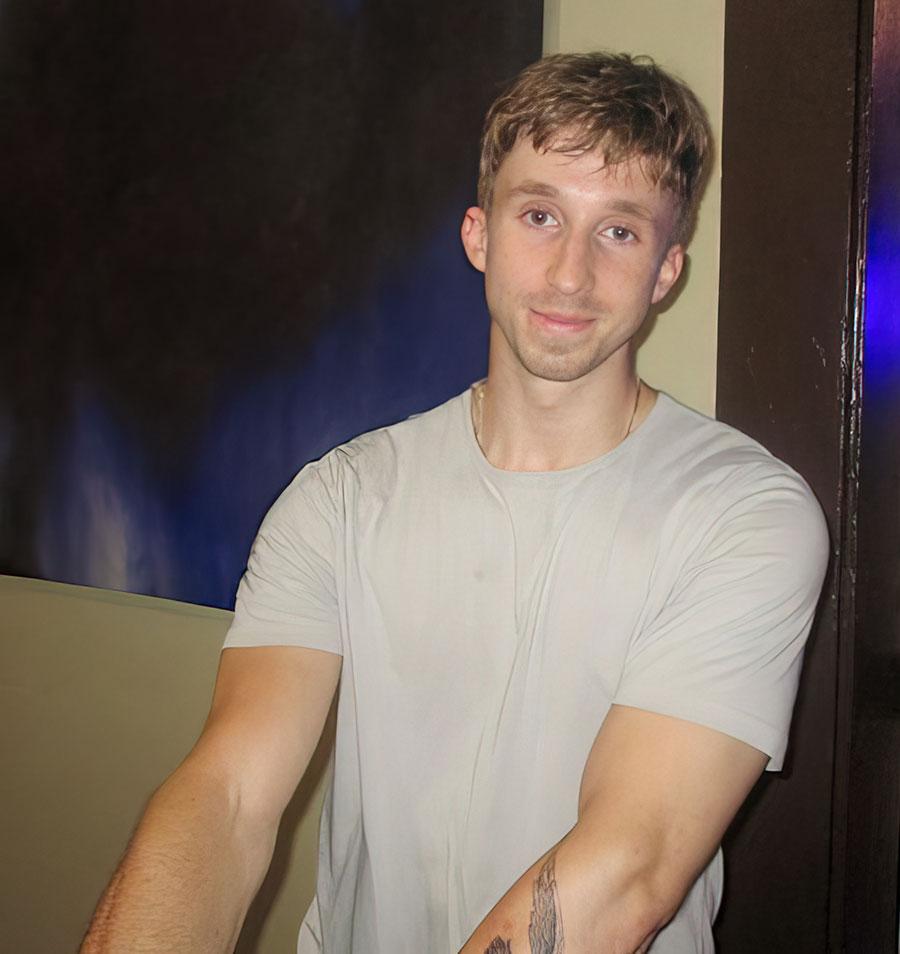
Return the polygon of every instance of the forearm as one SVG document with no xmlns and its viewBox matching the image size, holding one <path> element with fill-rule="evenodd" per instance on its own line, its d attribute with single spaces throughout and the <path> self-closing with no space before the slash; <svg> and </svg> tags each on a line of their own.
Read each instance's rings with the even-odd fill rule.
<svg viewBox="0 0 900 954">
<path fill-rule="evenodd" d="M 199 954 L 218 954 L 233 951 L 246 912 L 261 882 L 270 861 L 277 827 L 275 823 L 255 824 L 241 818 L 238 801 L 223 781 L 186 762 L 153 796 L 120 865 L 99 903 L 80 954 L 151 954 L 181 950 Z"/>
<path fill-rule="evenodd" d="M 497 903 L 459 954 L 632 954 L 639 954 L 646 950 L 658 930 L 672 914 L 666 901 L 653 890 L 653 865 L 623 850 L 620 845 L 610 844 L 606 853 L 588 827 L 577 825 L 559 844 L 530 868 Z"/>
</svg>

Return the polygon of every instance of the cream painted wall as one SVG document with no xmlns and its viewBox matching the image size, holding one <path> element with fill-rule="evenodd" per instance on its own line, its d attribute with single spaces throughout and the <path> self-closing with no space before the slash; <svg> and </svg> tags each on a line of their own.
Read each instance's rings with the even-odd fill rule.
<svg viewBox="0 0 900 954">
<path fill-rule="evenodd" d="M 689 273 L 678 295 L 658 316 L 638 355 L 639 372 L 648 382 L 702 412 L 713 415 L 715 404 L 721 169 L 718 150 L 721 139 L 724 41 L 724 0 L 627 0 L 545 0 L 544 49 L 546 53 L 602 49 L 647 54 L 688 83 L 706 107 L 717 143 L 716 163 L 700 211 L 699 226 L 689 249 Z"/>
<path fill-rule="evenodd" d="M 4 858 L 0 870 L 0 950 L 37 954 L 76 951 L 98 897 L 112 873 L 147 798 L 190 749 L 206 716 L 220 648 L 231 614 L 223 611 L 136 595 L 0 575 L 0 723 L 4 728 L 0 782 L 0 842 Z M 272 954 L 294 950 L 300 920 L 314 892 L 318 824 L 330 740 L 329 729 L 283 818 L 269 874 L 248 916 L 236 954 Z"/>
</svg>

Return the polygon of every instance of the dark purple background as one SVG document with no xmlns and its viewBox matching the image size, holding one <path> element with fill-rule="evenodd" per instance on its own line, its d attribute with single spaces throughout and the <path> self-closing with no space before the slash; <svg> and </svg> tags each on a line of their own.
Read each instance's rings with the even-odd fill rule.
<svg viewBox="0 0 900 954">
<path fill-rule="evenodd" d="M 296 470 L 345 438 L 439 403 L 484 373 L 487 332 L 480 277 L 465 261 L 456 236 L 462 212 L 474 199 L 478 136 L 483 112 L 503 82 L 541 53 L 541 1 L 422 3 L 418 0 L 120 3 L 7 0 L 0 6 L 0 100 L 4 132 L 0 152 L 0 312 L 4 344 L 0 361 L 0 572 L 122 589 L 229 607 L 255 529 L 264 511 Z"/>
</svg>

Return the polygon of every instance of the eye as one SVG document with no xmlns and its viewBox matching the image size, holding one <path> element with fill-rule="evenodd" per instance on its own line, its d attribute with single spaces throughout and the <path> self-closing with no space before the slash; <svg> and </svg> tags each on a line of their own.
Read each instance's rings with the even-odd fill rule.
<svg viewBox="0 0 900 954">
<path fill-rule="evenodd" d="M 635 241 L 637 237 L 631 230 L 623 226 L 613 226 L 606 229 L 602 234 L 608 236 L 616 242 L 622 244 Z"/>
<path fill-rule="evenodd" d="M 543 228 L 552 225 L 558 224 L 556 219 L 548 211 L 538 208 L 528 210 L 524 214 L 524 220 L 530 225 L 539 228 Z"/>
</svg>

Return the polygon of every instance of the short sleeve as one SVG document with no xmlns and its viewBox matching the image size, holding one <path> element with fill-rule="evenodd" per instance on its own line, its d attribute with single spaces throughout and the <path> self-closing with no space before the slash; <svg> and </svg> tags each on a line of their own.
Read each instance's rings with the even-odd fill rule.
<svg viewBox="0 0 900 954">
<path fill-rule="evenodd" d="M 339 536 L 336 477 L 335 469 L 327 458 L 306 466 L 277 500 L 264 519 L 253 544 L 246 569 L 237 592 L 234 620 L 226 636 L 224 648 L 272 645 L 299 646 L 342 654 L 335 580 L 336 542 Z"/>
<path fill-rule="evenodd" d="M 782 767 L 805 643 L 817 604 L 828 559 L 828 535 L 821 509 L 806 485 L 794 473 L 784 470 L 759 475 L 734 492 L 706 523 L 698 512 L 697 523 L 704 525 L 698 541 L 683 561 L 660 608 L 633 638 L 614 702 L 706 725 L 750 744 L 769 756 L 768 771 L 778 771 Z"/>
</svg>

